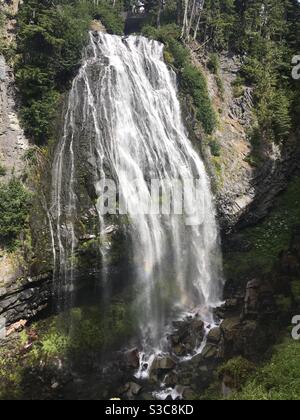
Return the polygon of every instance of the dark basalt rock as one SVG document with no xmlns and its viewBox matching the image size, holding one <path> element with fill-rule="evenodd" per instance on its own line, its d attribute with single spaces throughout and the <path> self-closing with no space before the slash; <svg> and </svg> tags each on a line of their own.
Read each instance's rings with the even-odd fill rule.
<svg viewBox="0 0 300 420">
<path fill-rule="evenodd" d="M 157 357 L 154 361 L 151 368 L 151 372 L 156 371 L 162 371 L 160 370 L 167 371 L 172 370 L 176 365 L 176 361 L 172 358 L 168 356 L 165 356 L 161 357 Z"/>
<path fill-rule="evenodd" d="M 140 366 L 139 352 L 137 348 L 135 348 L 125 352 L 124 356 L 125 360 L 127 366 L 134 369 L 138 369 Z"/>
<path fill-rule="evenodd" d="M 184 356 L 190 354 L 196 347 L 200 345 L 204 337 L 204 324 L 202 320 L 197 317 L 193 318 L 179 321 L 173 323 L 174 328 L 174 332 L 169 336 L 169 340 L 172 352 L 177 356 Z"/>
</svg>

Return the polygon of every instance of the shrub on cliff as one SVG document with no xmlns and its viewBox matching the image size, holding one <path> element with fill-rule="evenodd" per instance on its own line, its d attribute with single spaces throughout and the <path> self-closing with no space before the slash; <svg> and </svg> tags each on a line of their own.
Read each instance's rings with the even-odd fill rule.
<svg viewBox="0 0 300 420">
<path fill-rule="evenodd" d="M 276 348 L 274 355 L 271 361 L 261 368 L 257 372 L 247 383 L 241 392 L 234 395 L 231 399 L 236 400 L 300 400 L 300 342 L 289 339 Z"/>
<path fill-rule="evenodd" d="M 12 179 L 8 184 L 0 185 L 0 244 L 13 245 L 14 241 L 18 239 L 18 237 L 23 230 L 26 224 L 28 213 L 30 196 L 19 180 Z"/>
</svg>

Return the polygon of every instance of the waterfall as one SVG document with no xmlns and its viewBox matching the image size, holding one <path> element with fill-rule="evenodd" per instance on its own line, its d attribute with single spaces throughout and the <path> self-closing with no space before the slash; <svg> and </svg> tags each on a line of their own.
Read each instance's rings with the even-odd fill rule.
<svg viewBox="0 0 300 420">
<path fill-rule="evenodd" d="M 84 160 L 90 169 L 97 198 L 101 200 L 100 182 L 109 178 L 115 179 L 127 207 L 134 268 L 134 279 L 138 293 L 136 305 L 140 308 L 137 321 L 140 328 L 140 337 L 145 346 L 159 347 L 169 321 L 196 308 L 206 322 L 212 322 L 212 309 L 220 303 L 223 283 L 222 268 L 215 211 L 209 180 L 203 162 L 191 144 L 184 126 L 178 99 L 175 74 L 164 62 L 162 44 L 139 36 L 121 37 L 91 32 L 89 44 L 85 51 L 82 65 L 70 91 L 64 122 L 63 135 L 56 149 L 52 175 L 53 179 L 51 212 L 56 232 L 56 243 L 58 267 L 57 276 L 62 294 L 71 289 L 74 278 L 74 255 L 78 242 L 76 234 L 76 222 L 80 209 L 79 166 Z M 138 188 L 140 198 L 145 202 L 149 201 L 151 179 L 162 181 L 162 196 L 175 180 L 186 181 L 197 180 L 201 194 L 197 202 L 188 202 L 187 207 L 199 206 L 200 221 L 191 224 L 189 214 L 141 214 L 138 210 L 137 195 L 133 185 Z M 109 227 L 107 217 L 101 213 L 98 200 L 99 232 L 103 237 Z M 107 250 L 104 246 L 101 250 L 105 272 Z"/>
</svg>

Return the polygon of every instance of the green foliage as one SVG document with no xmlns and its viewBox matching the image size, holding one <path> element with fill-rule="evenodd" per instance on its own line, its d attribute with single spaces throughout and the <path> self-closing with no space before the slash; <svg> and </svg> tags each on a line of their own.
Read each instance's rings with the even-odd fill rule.
<svg viewBox="0 0 300 420">
<path fill-rule="evenodd" d="M 169 24 L 157 29 L 151 26 L 147 25 L 143 28 L 143 34 L 148 37 L 159 41 L 165 44 L 165 49 L 166 51 L 172 59 L 171 60 L 175 67 L 179 70 L 185 66 L 189 60 L 189 53 L 187 49 L 183 45 L 180 41 L 180 30 L 178 26 L 174 24 Z"/>
<path fill-rule="evenodd" d="M 263 367 L 259 369 L 255 375 L 250 379 L 242 390 L 242 391 L 232 396 L 230 399 L 235 400 L 300 400 L 300 342 L 287 339 L 284 343 L 276 348 L 272 360 Z"/>
<path fill-rule="evenodd" d="M 11 245 L 16 241 L 26 225 L 27 221 L 30 200 L 30 196 L 27 190 L 23 186 L 20 181 L 13 179 L 8 184 L 0 185 L 0 243 Z"/>
<path fill-rule="evenodd" d="M 74 308 L 68 313 L 63 314 L 57 318 L 53 318 L 51 322 L 47 321 L 47 325 L 42 335 L 34 353 L 35 359 L 41 359 L 51 357 L 68 357 L 77 358 L 86 357 L 87 354 L 96 353 L 102 350 L 116 348 L 125 339 L 130 337 L 134 329 L 134 320 L 131 308 L 122 301 L 115 298 L 105 311 L 95 306 Z M 71 329 L 65 326 L 71 325 Z M 37 325 L 37 329 L 41 328 Z"/>
<path fill-rule="evenodd" d="M 39 144 L 47 142 L 51 137 L 53 130 L 53 123 L 58 107 L 61 94 L 69 88 L 69 83 L 77 71 L 80 61 L 83 47 L 86 43 L 89 26 L 92 19 L 100 18 L 111 33 L 123 33 L 123 19 L 118 15 L 119 8 L 113 9 L 109 3 L 104 0 L 97 5 L 90 1 L 81 1 L 77 0 L 67 1 L 59 0 L 51 2 L 47 1 L 28 0 L 22 6 L 18 16 L 19 29 L 17 39 L 17 48 L 18 58 L 16 66 L 16 75 L 17 85 L 21 94 L 23 106 L 21 112 L 22 119 L 27 135 L 34 139 Z"/>
<path fill-rule="evenodd" d="M 213 131 L 216 125 L 216 116 L 214 111 L 208 94 L 207 85 L 205 77 L 201 71 L 189 63 L 184 69 L 181 75 L 181 84 L 183 89 L 186 93 L 190 93 L 193 99 L 194 103 L 196 107 L 196 113 L 197 119 L 201 122 L 204 129 L 207 134 L 212 134 Z"/>
</svg>

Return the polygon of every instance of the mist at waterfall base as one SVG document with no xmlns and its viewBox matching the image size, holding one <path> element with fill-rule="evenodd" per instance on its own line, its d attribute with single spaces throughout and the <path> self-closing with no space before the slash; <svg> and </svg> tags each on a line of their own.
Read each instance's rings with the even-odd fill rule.
<svg viewBox="0 0 300 420">
<path fill-rule="evenodd" d="M 135 308 L 135 335 L 131 340 L 141 349 L 145 359 L 159 351 L 167 351 L 167 334 L 175 320 L 196 314 L 208 324 L 213 324 L 213 309 L 220 304 L 223 285 L 222 264 L 214 206 L 209 180 L 202 160 L 191 144 L 184 126 L 177 94 L 176 74 L 165 65 L 163 44 L 140 36 L 120 37 L 91 31 L 89 43 L 85 51 L 81 68 L 73 82 L 65 112 L 63 132 L 55 152 L 52 174 L 52 191 L 50 209 L 50 224 L 55 268 L 54 285 L 58 306 L 61 311 L 83 304 L 98 304 L 101 312 L 117 295 L 130 290 L 130 305 Z M 139 198 L 147 202 L 150 192 L 149 183 L 151 179 L 162 180 L 166 188 L 176 180 L 197 180 L 200 185 L 202 211 L 205 216 L 200 224 L 187 225 L 185 215 L 174 215 L 141 214 L 136 211 L 138 204 L 136 192 L 132 187 L 133 180 L 139 191 Z M 78 223 L 82 209 L 81 191 L 83 178 L 88 180 L 89 190 L 93 190 L 99 242 L 99 263 L 96 267 L 89 267 L 84 275 L 75 267 L 79 244 Z M 126 202 L 127 216 L 103 215 L 99 206 L 99 181 L 113 178 Z M 117 274 L 111 260 L 113 244 L 111 232 L 117 232 L 127 250 Z M 89 288 L 77 286 L 90 277 L 93 285 Z M 84 178 L 81 171 L 84 165 L 85 171 Z"/>
</svg>

